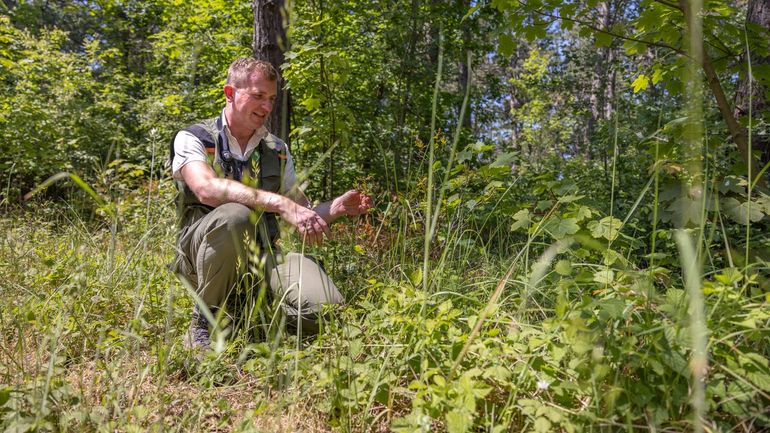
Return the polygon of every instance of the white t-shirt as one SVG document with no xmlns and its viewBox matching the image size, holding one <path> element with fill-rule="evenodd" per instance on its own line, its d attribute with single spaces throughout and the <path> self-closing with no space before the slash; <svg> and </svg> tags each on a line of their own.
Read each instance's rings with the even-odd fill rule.
<svg viewBox="0 0 770 433">
<path fill-rule="evenodd" d="M 182 167 L 191 162 L 198 161 L 203 162 L 208 164 L 206 149 L 202 142 L 190 132 L 183 130 L 176 135 L 174 142 L 174 156 L 172 166 L 172 175 L 175 180 L 183 180 L 180 171 Z M 225 121 L 224 129 L 230 144 L 229 148 L 233 158 L 242 161 L 247 161 L 253 152 L 258 146 L 261 140 L 267 136 L 268 132 L 264 126 L 254 133 L 247 144 L 245 153 L 241 153 L 241 148 L 237 140 L 232 136 L 226 123 L 226 118 L 222 112 L 222 117 Z M 285 194 L 293 189 L 296 183 L 296 173 L 292 157 L 287 146 L 284 145 L 287 158 L 283 175 L 283 180 L 280 193 Z"/>
</svg>

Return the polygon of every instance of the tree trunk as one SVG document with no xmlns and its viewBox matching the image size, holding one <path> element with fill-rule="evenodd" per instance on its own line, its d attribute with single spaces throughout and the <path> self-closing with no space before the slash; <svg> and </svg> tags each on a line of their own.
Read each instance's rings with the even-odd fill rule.
<svg viewBox="0 0 770 433">
<path fill-rule="evenodd" d="M 419 10 L 420 4 L 419 0 L 412 0 L 411 5 L 411 13 L 410 34 L 406 49 L 406 54 L 401 58 L 400 73 L 397 79 L 397 93 L 401 99 L 398 108 L 395 125 L 396 139 L 392 146 L 394 161 L 394 174 L 396 190 L 398 190 L 398 183 L 402 176 L 404 169 L 402 150 L 403 144 L 407 136 L 405 129 L 407 112 L 410 110 L 412 91 L 412 86 L 415 80 L 416 75 L 414 71 L 415 55 L 419 34 Z M 407 158 L 411 158 L 411 154 L 407 153 Z"/>
<path fill-rule="evenodd" d="M 749 0 L 746 22 L 749 41 L 749 49 L 752 71 L 757 71 L 758 67 L 770 67 L 770 56 L 759 56 L 757 46 L 763 45 L 770 37 L 770 0 Z M 752 125 L 758 125 L 757 118 L 766 117 L 768 113 L 762 113 L 770 108 L 768 104 L 768 96 L 770 88 L 766 81 L 762 82 L 749 75 L 748 66 L 739 83 L 736 91 L 734 116 L 739 119 L 751 115 L 752 119 Z M 770 163 L 770 134 L 766 133 L 762 134 L 752 129 L 751 144 L 752 149 L 759 152 L 762 164 Z M 749 57 L 744 54 L 742 62 L 745 66 L 748 62 Z M 756 166 L 752 171 L 756 173 L 762 168 Z"/>
<path fill-rule="evenodd" d="M 287 48 L 287 42 L 284 24 L 285 9 L 283 0 L 254 0 L 253 4 L 254 20 L 253 49 L 253 56 L 257 59 L 269 61 L 278 70 L 284 62 L 284 52 Z M 284 85 L 282 77 L 278 83 L 278 94 L 270 117 L 266 123 L 267 129 L 288 143 L 289 139 L 288 91 L 283 90 Z"/>
<path fill-rule="evenodd" d="M 599 48 L 597 60 L 594 66 L 590 87 L 589 102 L 589 114 L 583 136 L 583 156 L 589 160 L 594 159 L 592 142 L 597 122 L 608 120 L 612 113 L 612 102 L 614 98 L 614 86 L 609 87 L 607 83 L 612 83 L 608 77 L 614 57 L 614 49 L 611 45 Z M 598 4 L 597 28 L 609 29 L 613 25 L 612 3 L 609 1 Z"/>
<path fill-rule="evenodd" d="M 458 69 L 458 81 L 460 92 L 460 97 L 463 98 L 466 92 L 470 70 L 470 67 L 467 62 L 472 40 L 472 35 L 470 25 L 470 17 L 463 26 L 462 35 L 462 44 L 461 57 Z M 471 106 L 470 100 L 463 119 L 459 119 L 459 125 L 467 130 L 471 131 Z M 459 0 L 458 7 L 463 14 L 470 9 L 470 0 Z"/>
</svg>

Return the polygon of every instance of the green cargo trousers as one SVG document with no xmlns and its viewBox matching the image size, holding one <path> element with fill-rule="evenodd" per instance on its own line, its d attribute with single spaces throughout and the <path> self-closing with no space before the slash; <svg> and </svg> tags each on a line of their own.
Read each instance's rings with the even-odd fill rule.
<svg viewBox="0 0 770 433">
<path fill-rule="evenodd" d="M 179 232 L 176 270 L 178 275 L 190 282 L 203 302 L 210 307 L 218 307 L 222 305 L 248 268 L 248 243 L 258 239 L 258 225 L 253 221 L 251 209 L 238 203 L 227 203 L 217 207 Z M 268 284 L 273 296 L 280 300 L 280 306 L 290 323 L 302 328 L 303 333 L 317 333 L 319 316 L 325 304 L 340 304 L 344 300 L 335 285 L 322 268 L 316 262 L 305 256 L 295 253 L 283 254 L 273 247 L 271 252 L 264 254 L 265 272 L 269 273 Z"/>
</svg>

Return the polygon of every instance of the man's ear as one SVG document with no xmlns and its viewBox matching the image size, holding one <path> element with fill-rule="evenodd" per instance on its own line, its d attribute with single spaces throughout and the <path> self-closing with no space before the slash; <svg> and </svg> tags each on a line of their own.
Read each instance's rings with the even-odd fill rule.
<svg viewBox="0 0 770 433">
<path fill-rule="evenodd" d="M 230 84 L 226 84 L 223 88 L 224 93 L 228 102 L 232 102 L 234 97 L 235 92 L 235 88 L 231 85 Z"/>
</svg>

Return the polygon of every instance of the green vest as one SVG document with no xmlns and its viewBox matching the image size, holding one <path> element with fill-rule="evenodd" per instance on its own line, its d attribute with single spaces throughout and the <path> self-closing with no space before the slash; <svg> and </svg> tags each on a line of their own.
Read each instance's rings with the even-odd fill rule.
<svg viewBox="0 0 770 433">
<path fill-rule="evenodd" d="M 184 128 L 176 133 L 171 139 L 169 167 L 174 160 L 174 142 L 177 134 L 183 130 L 192 134 L 201 141 L 206 149 L 208 161 L 218 176 L 242 182 L 250 186 L 276 193 L 280 191 L 287 153 L 285 143 L 273 134 L 269 134 L 261 141 L 248 160 L 242 162 L 234 159 L 229 153 L 229 141 L 222 125 L 222 115 Z M 201 203 L 184 181 L 176 179 L 177 193 L 177 210 L 180 229 L 191 225 L 211 211 L 213 207 Z M 279 234 L 275 213 L 264 212 L 259 219 L 262 242 L 274 243 Z"/>
</svg>

